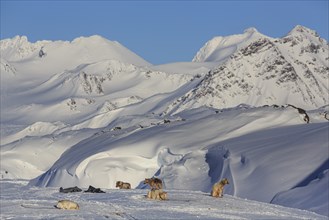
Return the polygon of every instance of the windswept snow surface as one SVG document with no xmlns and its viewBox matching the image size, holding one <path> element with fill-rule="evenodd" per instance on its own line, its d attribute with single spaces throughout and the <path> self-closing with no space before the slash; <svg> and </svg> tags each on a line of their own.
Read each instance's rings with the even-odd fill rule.
<svg viewBox="0 0 329 220">
<path fill-rule="evenodd" d="M 299 25 L 283 38 L 275 39 L 262 35 L 254 29 L 248 29 L 241 35 L 221 37 L 201 49 L 195 62 L 182 62 L 153 66 L 118 43 L 96 36 L 77 38 L 71 42 L 51 41 L 28 42 L 27 37 L 17 37 L 1 41 L 1 110 L 1 144 L 0 179 L 12 180 L 25 179 L 22 183 L 6 181 L 1 184 L 7 188 L 16 188 L 21 184 L 30 182 L 24 189 L 47 194 L 47 188 L 55 194 L 55 188 L 77 186 L 85 188 L 91 185 L 115 192 L 115 182 L 119 180 L 130 182 L 135 190 L 121 194 L 114 194 L 122 204 L 128 199 L 134 208 L 128 210 L 141 219 L 140 207 L 130 197 L 143 198 L 147 186 L 142 183 L 145 178 L 156 176 L 163 180 L 165 188 L 175 198 L 191 201 L 198 200 L 208 204 L 212 199 L 203 195 L 208 195 L 214 183 L 225 177 L 231 182 L 225 189 L 226 198 L 234 204 L 246 201 L 261 209 L 263 202 L 277 204 L 312 211 L 325 216 L 329 215 L 328 206 L 329 134 L 328 75 L 329 67 L 328 44 L 313 31 Z M 192 209 L 178 203 L 174 211 L 166 212 L 162 208 L 158 211 L 174 218 L 230 218 L 264 218 L 264 213 L 248 216 L 245 212 L 231 215 L 218 210 L 202 214 L 203 206 L 192 203 Z M 287 218 L 280 207 L 278 211 L 268 211 L 268 218 Z M 112 205 L 103 204 L 107 195 L 94 204 L 101 204 L 100 213 Z M 85 218 L 92 216 L 94 212 L 88 208 Z M 89 196 L 84 200 L 79 200 L 83 205 L 89 203 Z M 11 213 L 9 206 L 15 202 L 9 202 L 5 213 Z M 39 211 L 36 218 L 47 218 Z M 134 219 L 127 214 L 122 214 L 123 218 Z M 175 212 L 184 207 L 182 215 Z M 243 204 L 238 210 L 249 208 Z M 299 216 L 300 211 L 291 211 Z M 42 198 L 35 203 L 48 200 Z M 168 204 L 168 202 L 150 204 Z M 34 186 L 48 187 L 41 189 Z"/>
<path fill-rule="evenodd" d="M 109 219 L 125 219 L 129 220 L 146 219 L 246 219 L 306 219 L 323 220 L 329 218 L 313 213 L 313 212 L 273 205 L 239 198 L 225 194 L 223 198 L 212 198 L 209 194 L 198 191 L 174 190 L 166 190 L 169 198 L 167 201 L 157 201 L 144 198 L 148 190 L 134 189 L 136 190 L 119 190 L 117 189 L 105 190 L 105 193 L 87 193 L 81 192 L 65 194 L 59 192 L 58 188 L 54 187 L 45 188 L 27 187 L 25 181 L 14 181 L 0 180 L 1 194 L 1 219 Z M 61 210 L 54 207 L 58 200 L 67 199 L 77 202 L 80 206 L 80 210 Z"/>
<path fill-rule="evenodd" d="M 30 182 L 30 185 L 53 187 L 78 185 L 86 188 L 90 185 L 111 189 L 115 188 L 115 181 L 120 180 L 130 182 L 134 188 L 145 188 L 142 182 L 144 178 L 156 175 L 163 179 L 166 189 L 195 190 L 209 193 L 212 185 L 223 177 L 229 178 L 231 183 L 226 189 L 226 193 L 240 197 L 266 202 L 275 202 L 280 201 L 278 194 L 296 191 L 301 186 L 311 186 L 303 193 L 296 194 L 296 198 L 303 197 L 303 206 L 324 215 L 328 215 L 328 188 L 324 180 L 316 181 L 328 168 L 322 164 L 328 164 L 328 124 L 318 112 L 309 113 L 312 124 L 306 124 L 296 109 L 291 107 L 281 108 L 266 107 L 258 108 L 250 108 L 243 106 L 235 109 L 225 109 L 216 114 L 216 110 L 204 108 L 183 112 L 179 115 L 167 119 L 171 123 L 165 123 L 161 117 L 152 115 L 146 117 L 128 116 L 120 118 L 105 128 L 71 131 L 67 127 L 60 132 L 40 137 L 27 137 L 2 147 L 2 159 L 1 174 L 5 177 L 29 179 L 41 175 Z M 314 203 L 312 198 L 317 198 L 318 202 Z M 295 198 L 290 194 L 290 199 Z"/>
<path fill-rule="evenodd" d="M 249 28 L 244 31 L 244 33 L 242 34 L 235 35 L 223 37 L 221 36 L 215 37 L 209 41 L 199 50 L 195 56 L 192 61 L 195 62 L 211 62 L 218 61 L 222 62 L 226 60 L 229 56 L 236 52 L 237 50 L 246 46 L 252 42 L 257 40 L 262 37 L 264 37 L 264 35 L 260 33 L 254 28 Z"/>
</svg>

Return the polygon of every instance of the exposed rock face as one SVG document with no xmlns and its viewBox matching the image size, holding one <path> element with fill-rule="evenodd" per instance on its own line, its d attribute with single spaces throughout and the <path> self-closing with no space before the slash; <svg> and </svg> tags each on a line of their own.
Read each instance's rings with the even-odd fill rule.
<svg viewBox="0 0 329 220">
<path fill-rule="evenodd" d="M 202 79 L 198 85 L 177 100 L 174 105 L 170 106 L 167 111 L 198 107 L 204 105 L 217 108 L 232 107 L 244 103 L 255 106 L 269 105 L 276 104 L 282 105 L 290 103 L 305 108 L 319 107 L 328 104 L 328 96 L 329 90 L 328 86 L 329 74 L 329 49 L 328 44 L 325 40 L 320 38 L 314 31 L 301 26 L 297 26 L 286 36 L 280 39 L 275 39 L 264 36 L 255 38 L 250 44 L 241 48 L 228 57 L 227 60 L 211 71 Z"/>
</svg>

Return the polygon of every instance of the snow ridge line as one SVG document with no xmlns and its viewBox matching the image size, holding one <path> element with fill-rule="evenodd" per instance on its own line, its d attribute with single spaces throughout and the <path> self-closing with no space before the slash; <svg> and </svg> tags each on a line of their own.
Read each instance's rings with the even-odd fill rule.
<svg viewBox="0 0 329 220">
<path fill-rule="evenodd" d="M 21 206 L 25 208 L 38 209 L 54 209 L 55 205 L 54 207 L 44 206 L 37 204 L 21 204 Z"/>
</svg>

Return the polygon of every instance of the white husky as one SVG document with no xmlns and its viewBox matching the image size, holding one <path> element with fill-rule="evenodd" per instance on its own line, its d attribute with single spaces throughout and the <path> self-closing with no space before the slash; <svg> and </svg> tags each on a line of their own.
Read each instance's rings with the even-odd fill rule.
<svg viewBox="0 0 329 220">
<path fill-rule="evenodd" d="M 79 205 L 75 202 L 68 200 L 60 200 L 55 207 L 59 209 L 73 210 L 77 210 L 79 209 Z"/>
</svg>

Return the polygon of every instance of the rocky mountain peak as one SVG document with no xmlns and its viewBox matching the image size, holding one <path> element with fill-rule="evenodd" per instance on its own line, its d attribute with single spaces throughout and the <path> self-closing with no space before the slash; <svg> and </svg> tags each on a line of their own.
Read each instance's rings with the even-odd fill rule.
<svg viewBox="0 0 329 220">
<path fill-rule="evenodd" d="M 34 43 L 29 42 L 27 37 L 25 36 L 15 36 L 15 37 L 7 39 L 1 40 L 0 42 L 1 54 L 3 59 L 14 61 L 17 60 L 27 57 L 34 53 L 37 50 L 41 50 L 39 49 L 50 41 L 38 41 Z"/>
<path fill-rule="evenodd" d="M 170 113 L 174 108 L 176 112 L 188 108 L 200 107 L 204 105 L 217 108 L 233 107 L 243 103 L 254 106 L 271 105 L 276 104 L 280 105 L 291 104 L 309 109 L 311 108 L 320 107 L 329 103 L 328 97 L 329 89 L 327 82 L 329 78 L 328 74 L 329 70 L 329 49 L 326 41 L 316 36 L 315 32 L 302 26 L 297 26 L 290 35 L 280 39 L 271 38 L 263 35 L 248 41 L 241 42 L 239 47 L 223 62 L 204 76 L 200 83 L 183 96 L 175 101 L 175 107 L 170 107 L 166 110 Z"/>
<path fill-rule="evenodd" d="M 287 35 L 297 35 L 301 34 L 306 35 L 313 35 L 311 36 L 319 37 L 319 36 L 316 31 L 313 30 L 308 28 L 301 25 L 298 25 L 294 27 Z"/>
</svg>

